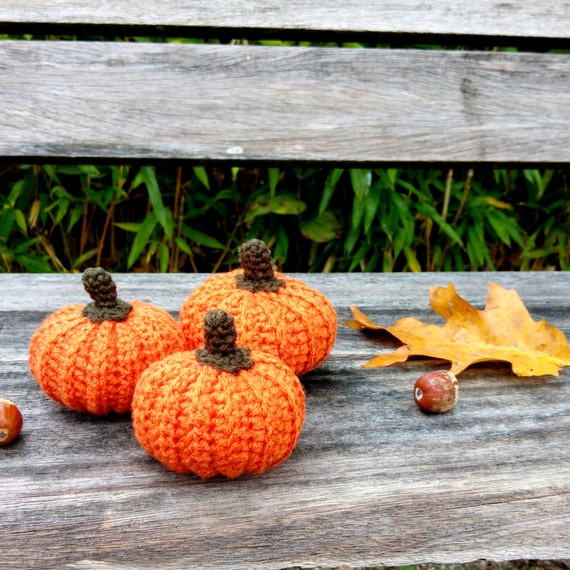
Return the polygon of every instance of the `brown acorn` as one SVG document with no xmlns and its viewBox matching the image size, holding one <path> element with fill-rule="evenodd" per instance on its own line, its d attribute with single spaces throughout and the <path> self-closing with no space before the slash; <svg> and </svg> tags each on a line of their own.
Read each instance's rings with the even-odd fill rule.
<svg viewBox="0 0 570 570">
<path fill-rule="evenodd" d="M 9 400 L 0 398 L 0 446 L 6 446 L 17 438 L 21 431 L 23 423 L 22 415 L 16 404 Z"/>
<path fill-rule="evenodd" d="M 427 412 L 438 413 L 446 412 L 456 404 L 458 397 L 458 381 L 454 374 L 448 371 L 442 370 L 438 370 L 428 372 L 419 377 L 415 383 L 414 388 L 414 397 L 417 404 L 421 409 Z"/>
</svg>

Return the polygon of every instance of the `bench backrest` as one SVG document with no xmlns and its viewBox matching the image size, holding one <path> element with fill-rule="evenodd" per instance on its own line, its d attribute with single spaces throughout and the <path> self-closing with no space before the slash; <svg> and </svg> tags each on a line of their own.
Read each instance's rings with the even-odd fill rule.
<svg viewBox="0 0 570 570">
<path fill-rule="evenodd" d="M 561 165 L 570 163 L 570 53 L 544 53 L 553 48 L 570 48 L 570 1 L 553 0 L 518 3 L 445 1 L 426 3 L 418 0 L 378 1 L 247 2 L 169 1 L 137 3 L 114 1 L 37 2 L 29 0 L 4 0 L 0 5 L 0 33 L 65 34 L 83 37 L 145 34 L 189 37 L 306 40 L 334 42 L 366 42 L 370 47 L 386 41 L 392 46 L 409 47 L 415 43 L 478 47 L 474 49 L 372 49 L 199 43 L 84 41 L 0 41 L 0 159 L 7 161 L 130 161 L 189 160 L 197 162 L 312 163 L 327 165 L 472 164 Z M 518 52 L 489 49 L 499 45 L 520 47 Z"/>
</svg>

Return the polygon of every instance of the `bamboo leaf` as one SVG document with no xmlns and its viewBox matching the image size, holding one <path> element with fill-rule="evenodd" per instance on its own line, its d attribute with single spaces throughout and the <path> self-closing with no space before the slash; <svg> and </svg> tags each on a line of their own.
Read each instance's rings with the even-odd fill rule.
<svg viewBox="0 0 570 570">
<path fill-rule="evenodd" d="M 493 207 L 505 210 L 509 210 L 513 207 L 511 205 L 503 201 L 498 200 L 492 196 L 485 196 L 485 202 Z"/>
<path fill-rule="evenodd" d="M 93 178 L 101 177 L 100 171 L 93 165 L 61 165 L 57 167 L 57 173 L 67 175 L 78 175 L 85 174 Z"/>
<path fill-rule="evenodd" d="M 129 232 L 135 232 L 135 233 L 140 231 L 142 226 L 142 223 L 129 222 L 118 222 L 114 224 L 114 226 Z"/>
<path fill-rule="evenodd" d="M 272 248 L 273 256 L 275 260 L 284 261 L 287 257 L 289 246 L 289 238 L 285 230 L 280 226 L 278 226 L 275 233 L 275 242 Z"/>
<path fill-rule="evenodd" d="M 372 170 L 368 169 L 351 169 L 350 174 L 352 186 L 354 193 L 358 196 L 364 196 L 367 194 L 372 182 Z"/>
<path fill-rule="evenodd" d="M 381 188 L 379 184 L 371 184 L 365 203 L 364 220 L 364 230 L 365 234 L 369 233 L 371 226 L 377 215 L 381 196 Z"/>
<path fill-rule="evenodd" d="M 350 255 L 352 252 L 360 236 L 360 227 L 350 227 L 345 239 L 344 247 L 344 251 L 345 255 Z"/>
<path fill-rule="evenodd" d="M 24 189 L 24 179 L 22 179 L 13 184 L 10 192 L 7 199 L 8 206 L 14 207 L 18 199 L 22 193 Z"/>
<path fill-rule="evenodd" d="M 52 273 L 53 269 L 52 268 L 47 261 L 47 256 L 46 258 L 34 256 L 25 253 L 14 255 L 13 259 L 18 263 L 24 267 L 30 272 L 35 273 Z"/>
<path fill-rule="evenodd" d="M 193 241 L 201 245 L 215 249 L 221 250 L 225 249 L 225 245 L 215 238 L 208 235 L 200 231 L 185 225 L 182 229 L 184 236 Z"/>
<path fill-rule="evenodd" d="M 170 259 L 170 248 L 166 244 L 162 243 L 159 249 L 159 268 L 161 273 L 165 273 L 168 272 L 168 268 Z"/>
<path fill-rule="evenodd" d="M 354 194 L 354 198 L 351 221 L 354 228 L 359 226 L 363 218 L 366 208 L 366 201 L 370 188 L 372 180 L 372 171 L 368 169 L 351 169 L 350 172 L 351 181 Z"/>
<path fill-rule="evenodd" d="M 498 237 L 505 244 L 510 247 L 512 238 L 517 243 L 522 246 L 522 233 L 518 225 L 510 218 L 501 212 L 490 210 L 487 215 L 487 219 Z"/>
<path fill-rule="evenodd" d="M 193 252 L 191 248 L 187 243 L 186 241 L 181 238 L 176 238 L 175 242 L 177 247 L 183 252 L 192 257 L 193 256 Z"/>
<path fill-rule="evenodd" d="M 418 212 L 423 215 L 432 219 L 445 234 L 456 244 L 463 247 L 463 243 L 461 238 L 448 222 L 442 217 L 432 205 L 424 202 L 418 202 L 416 205 Z"/>
<path fill-rule="evenodd" d="M 70 207 L 71 201 L 65 198 L 57 201 L 58 209 L 54 223 L 56 226 L 60 224 L 66 215 Z"/>
<path fill-rule="evenodd" d="M 168 239 L 172 240 L 173 228 L 172 215 L 168 212 L 164 205 L 161 192 L 158 183 L 154 167 L 142 166 L 133 183 L 133 187 L 137 187 L 140 183 L 144 183 L 147 189 L 148 194 L 156 219 L 163 228 Z"/>
<path fill-rule="evenodd" d="M 76 223 L 81 219 L 83 212 L 83 205 L 78 201 L 73 208 L 70 217 L 68 224 L 68 231 L 71 232 Z"/>
<path fill-rule="evenodd" d="M 151 211 L 142 224 L 133 242 L 133 244 L 129 253 L 127 264 L 128 269 L 132 268 L 132 267 L 140 257 L 142 253 L 147 246 L 158 221 L 155 212 Z"/>
<path fill-rule="evenodd" d="M 321 199 L 318 213 L 321 214 L 326 210 L 335 190 L 339 180 L 343 173 L 345 169 L 332 169 L 329 173 L 325 182 Z"/>
<path fill-rule="evenodd" d="M 350 272 L 354 271 L 363 261 L 370 248 L 370 244 L 363 242 L 355 253 L 351 257 L 351 263 L 348 270 Z"/>
<path fill-rule="evenodd" d="M 8 209 L 4 211 L 0 211 L 0 242 L 6 242 L 9 236 L 12 231 L 15 220 L 14 209 Z"/>
<path fill-rule="evenodd" d="M 97 248 L 93 248 L 77 258 L 73 263 L 72 265 L 72 269 L 77 269 L 81 267 L 85 262 L 94 257 L 98 254 L 99 249 Z"/>
<path fill-rule="evenodd" d="M 244 220 L 248 222 L 257 217 L 269 214 L 292 215 L 297 215 L 303 212 L 306 207 L 306 203 L 298 199 L 295 195 L 288 193 L 281 193 L 273 197 L 269 194 L 265 194 L 259 197 L 251 204 Z"/>
<path fill-rule="evenodd" d="M 342 225 L 336 215 L 332 211 L 327 211 L 314 218 L 309 220 L 305 220 L 300 223 L 300 229 L 303 236 L 311 241 L 315 243 L 325 243 L 341 237 L 342 233 Z"/>
<path fill-rule="evenodd" d="M 403 246 L 403 252 L 406 258 L 409 268 L 413 272 L 421 272 L 421 266 L 413 250 L 407 246 Z"/>
<path fill-rule="evenodd" d="M 209 190 L 210 190 L 210 185 L 208 175 L 206 169 L 203 167 L 194 167 L 193 169 L 194 173 L 201 183 Z"/>
<path fill-rule="evenodd" d="M 279 180 L 280 172 L 279 168 L 269 168 L 268 171 L 270 194 L 272 197 L 275 196 L 276 188 Z"/>
<path fill-rule="evenodd" d="M 27 224 L 25 216 L 22 211 L 18 210 L 19 209 L 14 209 L 13 212 L 14 216 L 14 220 L 16 224 L 24 235 L 27 235 Z"/>
</svg>

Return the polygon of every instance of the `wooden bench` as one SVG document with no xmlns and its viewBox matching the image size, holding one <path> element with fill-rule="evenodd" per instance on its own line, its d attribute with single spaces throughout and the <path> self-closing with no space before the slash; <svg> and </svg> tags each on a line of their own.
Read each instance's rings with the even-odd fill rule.
<svg viewBox="0 0 570 570">
<path fill-rule="evenodd" d="M 31 334 L 49 312 L 70 303 L 85 302 L 79 275 L 0 275 L 0 395 L 18 402 L 26 423 L 18 441 L 0 450 L 0 568 L 33 569 L 268 569 L 570 558 L 570 373 L 566 368 L 559 377 L 517 378 L 502 364 L 478 365 L 460 374 L 460 403 L 448 414 L 426 415 L 413 402 L 412 385 L 419 374 L 442 364 L 418 362 L 381 369 L 361 368 L 363 362 L 394 345 L 341 326 L 330 359 L 303 379 L 307 397 L 307 419 L 297 449 L 285 463 L 261 476 L 205 481 L 172 473 L 148 456 L 135 440 L 128 417 L 99 418 L 67 411 L 44 396 L 28 373 L 27 350 Z M 434 165 L 567 167 L 570 163 L 570 53 L 549 53 L 549 48 L 570 48 L 570 2 L 557 0 L 509 2 L 331 0 L 291 1 L 60 1 L 4 0 L 0 4 L 0 33 L 113 38 L 128 35 L 300 40 L 385 43 L 400 49 L 366 49 L 202 43 L 196 44 L 95 41 L 0 41 L 0 158 L 6 162 L 193 162 L 197 164 L 355 166 Z M 461 295 L 482 308 L 489 280 L 517 290 L 531 313 L 570 334 L 570 275 L 547 273 L 367 274 L 301 275 L 333 301 L 341 323 L 350 318 L 349 304 L 357 305 L 376 322 L 388 325 L 406 315 L 440 323 L 429 307 L 428 286 L 454 283 Z M 115 276 L 123 298 L 149 300 L 176 315 L 189 292 L 205 275 L 128 275 Z M 415 43 L 472 47 L 437 51 L 406 48 Z M 517 53 L 484 49 L 499 45 L 520 47 Z"/>
</svg>

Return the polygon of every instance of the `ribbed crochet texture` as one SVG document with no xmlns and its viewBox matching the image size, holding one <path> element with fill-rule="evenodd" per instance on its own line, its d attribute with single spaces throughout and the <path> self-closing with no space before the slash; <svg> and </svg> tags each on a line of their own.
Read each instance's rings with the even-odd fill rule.
<svg viewBox="0 0 570 570">
<path fill-rule="evenodd" d="M 218 362 L 210 361 L 206 354 L 214 345 L 220 344 L 219 339 L 213 343 L 207 340 L 205 349 L 174 354 L 150 366 L 143 374 L 136 388 L 133 401 L 133 424 L 136 437 L 149 454 L 169 468 L 180 473 L 194 473 L 204 478 L 222 475 L 232 478 L 247 473 L 261 473 L 277 465 L 289 456 L 296 444 L 304 421 L 305 407 L 304 391 L 298 379 L 284 363 L 274 356 L 260 351 L 238 348 L 239 354 L 227 350 L 216 357 Z M 232 318 L 221 311 L 213 311 L 207 315 L 205 329 L 209 318 Z M 219 367 L 220 360 L 233 361 L 232 372 L 225 366 Z M 225 329 L 218 321 L 212 329 Z"/>
<path fill-rule="evenodd" d="M 202 346 L 204 341 L 202 325 L 206 313 L 215 307 L 234 315 L 238 344 L 273 354 L 285 362 L 296 374 L 301 375 L 317 367 L 326 359 L 335 342 L 337 330 L 337 317 L 333 306 L 324 295 L 303 282 L 274 271 L 269 248 L 261 240 L 252 240 L 240 247 L 240 260 L 242 268 L 223 274 L 211 276 L 189 294 L 182 307 L 179 319 L 180 325 L 186 339 L 188 350 Z"/>
<path fill-rule="evenodd" d="M 173 317 L 163 309 L 138 301 L 129 304 L 116 298 L 115 286 L 108 273 L 100 268 L 86 270 L 83 277 L 85 287 L 95 300 L 88 305 L 69 305 L 49 315 L 31 337 L 29 353 L 29 361 L 32 374 L 44 392 L 52 399 L 74 410 L 96 414 L 123 413 L 130 411 L 135 385 L 144 369 L 157 360 L 185 348 L 183 337 Z"/>
</svg>

